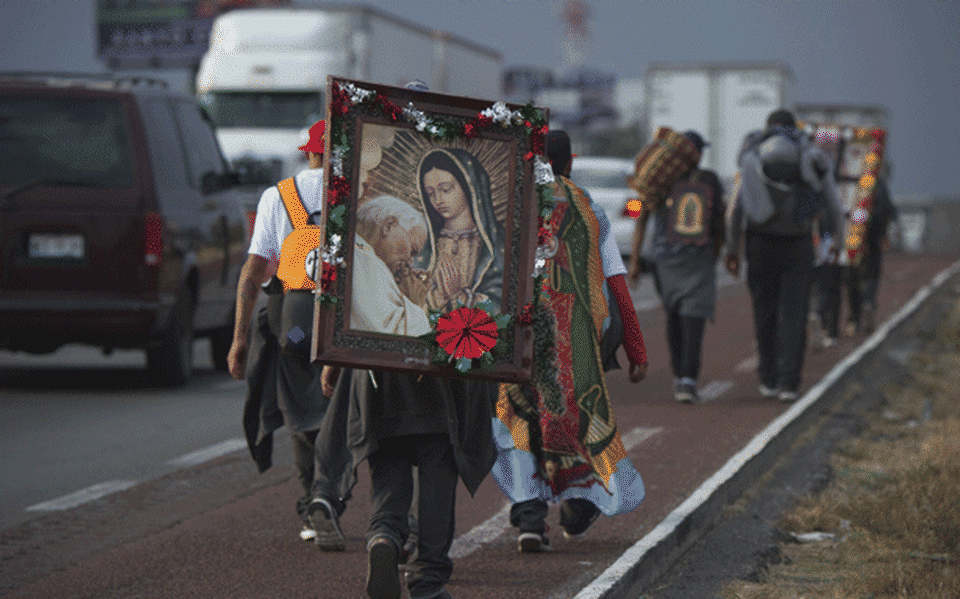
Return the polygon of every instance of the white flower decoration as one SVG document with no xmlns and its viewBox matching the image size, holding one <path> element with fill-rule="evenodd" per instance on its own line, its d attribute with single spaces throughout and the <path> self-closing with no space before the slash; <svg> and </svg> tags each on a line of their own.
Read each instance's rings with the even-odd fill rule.
<svg viewBox="0 0 960 599">
<path fill-rule="evenodd" d="M 551 166 L 538 155 L 534 156 L 534 173 L 535 183 L 538 185 L 545 185 L 553 183 L 555 179 Z"/>
<path fill-rule="evenodd" d="M 511 123 L 516 124 L 523 124 L 523 119 L 519 111 L 515 111 L 511 112 L 503 101 L 498 101 L 491 107 L 481 112 L 482 116 L 491 118 L 493 122 L 498 123 L 505 127 L 509 126 Z"/>
<path fill-rule="evenodd" d="M 341 236 L 337 234 L 330 235 L 330 243 L 322 247 L 322 257 L 323 261 L 334 266 L 340 265 L 343 261 L 343 258 L 341 254 Z"/>
<path fill-rule="evenodd" d="M 374 92 L 370 90 L 366 90 L 349 83 L 342 86 L 349 96 L 352 104 L 357 104 L 364 101 L 374 94 Z"/>
<path fill-rule="evenodd" d="M 331 162 L 331 169 L 333 176 L 339 177 L 343 176 L 343 160 L 347 153 L 347 149 L 341 146 L 333 148 L 333 154 Z"/>
</svg>

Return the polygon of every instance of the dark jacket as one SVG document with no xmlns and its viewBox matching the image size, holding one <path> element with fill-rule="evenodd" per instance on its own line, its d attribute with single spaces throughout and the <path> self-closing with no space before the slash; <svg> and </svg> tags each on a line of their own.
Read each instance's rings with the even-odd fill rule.
<svg viewBox="0 0 960 599">
<path fill-rule="evenodd" d="M 320 468 L 337 468 L 338 450 L 345 442 L 353 461 L 339 495 L 346 500 L 357 479 L 356 467 L 378 449 L 380 439 L 395 436 L 395 432 L 410 433 L 402 428 L 410 422 L 411 412 L 422 412 L 413 416 L 423 419 L 429 428 L 438 423 L 449 434 L 459 475 L 468 491 L 473 494 L 492 467 L 496 457 L 491 424 L 498 388 L 496 383 L 464 379 L 437 377 L 409 373 L 373 371 L 374 385 L 369 370 L 344 369 L 341 373 L 317 439 L 317 450 Z"/>
<path fill-rule="evenodd" d="M 247 382 L 247 394 L 243 410 L 243 426 L 249 450 L 260 472 L 267 470 L 272 464 L 272 450 L 273 432 L 285 425 L 292 431 L 308 431 L 319 429 L 327 405 L 323 396 L 318 366 L 298 358 L 281 353 L 275 334 L 271 330 L 268 314 L 270 310 L 279 311 L 283 295 L 269 295 L 269 308 L 260 309 L 256 314 L 248 351 Z"/>
</svg>

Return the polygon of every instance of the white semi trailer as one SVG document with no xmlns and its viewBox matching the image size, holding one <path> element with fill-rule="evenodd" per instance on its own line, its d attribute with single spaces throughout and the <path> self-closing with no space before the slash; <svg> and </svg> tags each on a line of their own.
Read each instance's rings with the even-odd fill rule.
<svg viewBox="0 0 960 599">
<path fill-rule="evenodd" d="M 201 60 L 197 80 L 197 94 L 217 124 L 217 135 L 226 156 L 245 177 L 247 183 L 270 185 L 305 168 L 305 160 L 295 148 L 306 140 L 306 127 L 324 116 L 326 77 L 331 75 L 389 85 L 400 85 L 417 78 L 427 83 L 432 91 L 492 100 L 501 99 L 502 57 L 498 52 L 461 38 L 413 24 L 374 8 L 363 5 L 314 6 L 310 7 L 239 9 L 220 15 L 212 27 L 209 50 Z"/>
<path fill-rule="evenodd" d="M 716 171 L 728 190 L 737 169 L 737 159 L 744 137 L 751 131 L 764 128 L 768 113 L 782 107 L 789 108 L 793 84 L 793 74 L 787 66 L 775 63 L 654 63 L 649 66 L 646 75 L 647 123 L 651 132 L 663 125 L 680 132 L 690 129 L 698 130 L 711 145 L 705 149 L 700 167 Z"/>
</svg>

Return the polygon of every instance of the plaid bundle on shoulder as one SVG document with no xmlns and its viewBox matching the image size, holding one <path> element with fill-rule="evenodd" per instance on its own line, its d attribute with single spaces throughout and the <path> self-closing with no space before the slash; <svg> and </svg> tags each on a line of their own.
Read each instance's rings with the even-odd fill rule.
<svg viewBox="0 0 960 599">
<path fill-rule="evenodd" d="M 637 156 L 635 162 L 635 173 L 630 184 L 638 193 L 639 199 L 647 210 L 656 210 L 668 196 L 671 189 L 678 180 L 699 162 L 700 154 L 697 148 L 686 136 L 667 127 L 659 127 L 653 139 Z"/>
</svg>

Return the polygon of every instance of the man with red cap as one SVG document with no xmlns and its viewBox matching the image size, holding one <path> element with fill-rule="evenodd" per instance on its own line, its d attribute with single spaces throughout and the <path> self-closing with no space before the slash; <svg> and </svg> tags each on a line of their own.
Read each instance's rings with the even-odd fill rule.
<svg viewBox="0 0 960 599">
<path fill-rule="evenodd" d="M 228 357 L 229 371 L 235 379 L 248 381 L 248 392 L 244 408 L 244 427 L 251 454 L 261 473 L 271 466 L 272 432 L 284 425 L 290 429 L 298 478 L 304 493 L 295 506 L 302 524 L 301 539 L 314 541 L 323 551 L 342 551 L 346 548 L 338 517 L 345 506 L 334 490 L 343 471 L 316 476 L 315 440 L 329 402 L 330 391 L 322 387 L 321 366 L 310 362 L 307 358 L 281 350 L 283 337 L 277 330 L 283 303 L 289 300 L 289 290 L 315 290 L 315 282 L 305 268 L 304 255 L 318 252 L 319 235 L 312 248 L 295 247 L 304 253 L 291 262 L 305 275 L 296 278 L 284 276 L 285 265 L 292 261 L 280 251 L 289 252 L 290 245 L 283 242 L 297 229 L 319 223 L 324 197 L 323 170 L 325 121 L 321 120 L 310 127 L 308 141 L 298 148 L 306 154 L 308 168 L 264 191 L 259 202 L 247 260 L 242 269 L 238 283 L 234 338 Z M 267 294 L 267 306 L 258 310 L 256 322 L 252 319 L 261 287 Z M 266 281 L 269 262 L 280 262 L 279 274 Z"/>
</svg>

